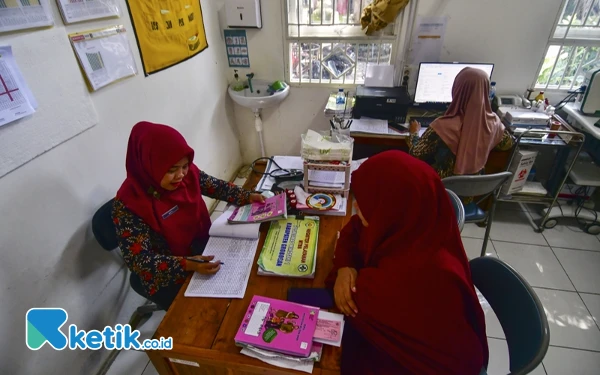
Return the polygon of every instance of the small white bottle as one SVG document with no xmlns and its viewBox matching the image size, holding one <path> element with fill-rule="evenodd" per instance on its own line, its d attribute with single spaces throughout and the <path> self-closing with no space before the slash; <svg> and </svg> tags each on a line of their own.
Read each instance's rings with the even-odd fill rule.
<svg viewBox="0 0 600 375">
<path fill-rule="evenodd" d="M 336 105 L 344 105 L 345 103 L 345 97 L 343 88 L 340 88 L 338 91 L 336 98 Z"/>
</svg>

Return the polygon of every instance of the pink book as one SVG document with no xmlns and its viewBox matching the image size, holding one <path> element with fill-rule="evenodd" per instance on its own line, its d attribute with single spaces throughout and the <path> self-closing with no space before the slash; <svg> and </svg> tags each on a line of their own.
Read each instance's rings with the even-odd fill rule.
<svg viewBox="0 0 600 375">
<path fill-rule="evenodd" d="M 286 194 L 279 194 L 266 199 L 264 203 L 254 203 L 244 206 L 236 208 L 228 219 L 228 222 L 232 224 L 255 223 L 280 219 L 287 218 L 287 198 Z"/>
<path fill-rule="evenodd" d="M 318 320 L 319 308 L 307 306 L 285 301 L 258 296 L 254 296 L 247 311 L 243 321 L 235 337 L 236 344 L 242 346 L 250 345 L 262 349 L 300 357 L 308 357 L 311 353 L 313 338 Z"/>
</svg>

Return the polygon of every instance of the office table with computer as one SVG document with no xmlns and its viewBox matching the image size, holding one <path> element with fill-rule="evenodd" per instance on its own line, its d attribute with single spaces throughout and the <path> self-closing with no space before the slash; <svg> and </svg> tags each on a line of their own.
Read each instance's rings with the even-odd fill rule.
<svg viewBox="0 0 600 375">
<path fill-rule="evenodd" d="M 436 119 L 443 114 L 452 101 L 452 85 L 457 74 L 466 67 L 480 68 L 491 78 L 495 64 L 479 63 L 421 63 L 417 75 L 414 99 L 410 97 L 407 89 L 403 87 L 385 88 L 378 88 L 359 86 L 356 93 L 356 102 L 353 109 L 354 118 L 367 117 L 388 120 L 390 129 L 387 134 L 350 133 L 355 140 L 354 159 L 361 159 L 386 150 L 397 149 L 407 151 L 408 123 L 412 120 L 418 120 L 424 130 Z M 510 154 L 504 151 L 492 151 L 486 165 L 486 171 L 493 173 L 504 170 Z"/>
</svg>

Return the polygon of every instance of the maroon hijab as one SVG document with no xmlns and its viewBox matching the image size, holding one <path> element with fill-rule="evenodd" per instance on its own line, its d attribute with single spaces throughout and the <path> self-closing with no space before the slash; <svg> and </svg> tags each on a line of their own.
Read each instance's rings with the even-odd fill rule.
<svg viewBox="0 0 600 375">
<path fill-rule="evenodd" d="M 358 251 L 357 258 L 360 262 L 354 297 L 358 308 L 358 315 L 348 322 L 370 346 L 374 359 L 363 355 L 351 360 L 357 374 L 438 374 L 477 375 L 488 360 L 488 353 L 484 316 L 471 279 L 468 260 L 463 247 L 454 212 L 442 182 L 434 170 L 425 163 L 401 151 L 388 151 L 369 158 L 352 176 L 352 190 L 363 215 L 370 226 L 359 228 Z"/>
<path fill-rule="evenodd" d="M 133 127 L 129 140 L 126 161 L 127 177 L 117 193 L 117 197 L 125 206 L 166 239 L 172 254 L 178 256 L 185 256 L 191 253 L 190 247 L 195 240 L 202 241 L 207 240 L 211 222 L 206 205 L 202 197 L 199 180 L 200 170 L 193 164 L 194 152 L 179 132 L 169 126 L 145 122 L 140 122 Z M 189 171 L 175 191 L 169 191 L 161 188 L 160 182 L 165 174 L 173 165 L 186 156 L 189 160 Z"/>
</svg>

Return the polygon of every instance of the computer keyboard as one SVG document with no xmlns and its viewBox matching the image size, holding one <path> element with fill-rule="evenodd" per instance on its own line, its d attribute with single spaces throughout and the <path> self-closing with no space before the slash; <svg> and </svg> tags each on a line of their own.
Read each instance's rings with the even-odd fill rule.
<svg viewBox="0 0 600 375">
<path fill-rule="evenodd" d="M 416 117 L 414 116 L 410 118 L 409 122 L 414 120 L 420 123 L 422 127 L 427 127 L 437 118 L 435 117 Z"/>
</svg>

